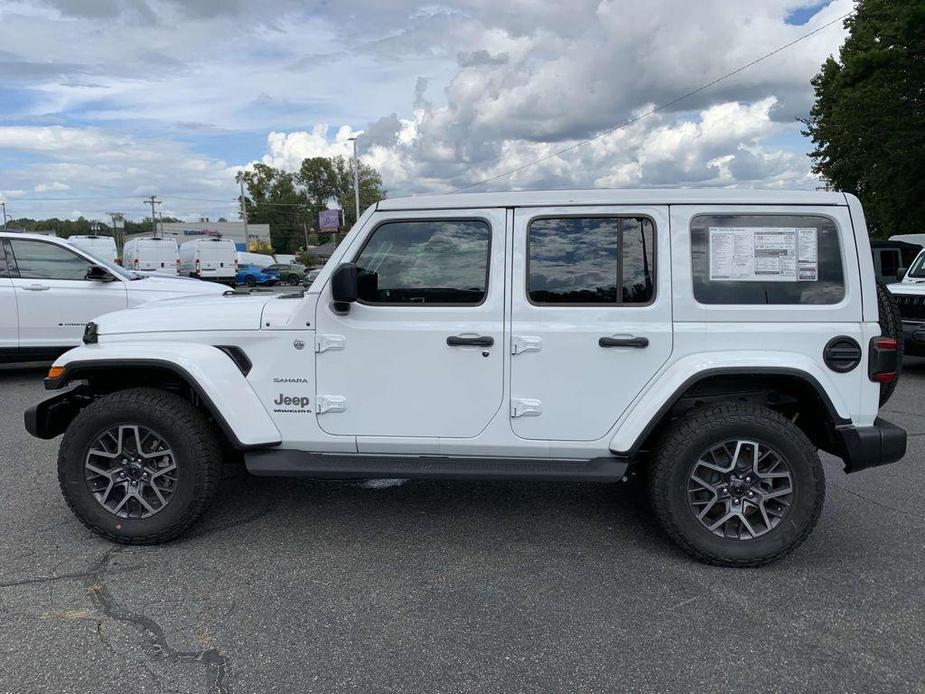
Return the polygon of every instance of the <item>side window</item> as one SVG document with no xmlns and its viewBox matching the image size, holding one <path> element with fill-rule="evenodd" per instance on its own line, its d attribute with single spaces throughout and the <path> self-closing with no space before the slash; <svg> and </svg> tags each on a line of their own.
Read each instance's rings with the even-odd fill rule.
<svg viewBox="0 0 925 694">
<path fill-rule="evenodd" d="M 703 304 L 759 304 L 770 305 L 793 304 L 835 304 L 845 297 L 845 283 L 837 227 L 831 219 L 818 215 L 699 215 L 690 222 L 694 299 Z"/>
<path fill-rule="evenodd" d="M 654 225 L 650 219 L 633 217 L 562 217 L 558 218 L 542 218 L 531 221 L 527 234 L 528 252 L 527 289 L 529 300 L 535 304 L 595 304 L 626 305 L 649 304 L 654 297 L 654 272 L 655 262 Z"/>
<path fill-rule="evenodd" d="M 19 272 L 20 277 L 26 279 L 43 279 L 84 280 L 90 265 L 89 261 L 74 253 L 60 246 L 50 243 L 21 239 L 12 239 L 10 242 Z"/>
<path fill-rule="evenodd" d="M 485 299 L 488 283 L 490 228 L 487 222 L 480 220 L 428 220 L 387 222 L 376 228 L 356 260 L 358 267 L 358 298 L 363 302 L 385 304 L 444 304 L 477 305 Z"/>
</svg>

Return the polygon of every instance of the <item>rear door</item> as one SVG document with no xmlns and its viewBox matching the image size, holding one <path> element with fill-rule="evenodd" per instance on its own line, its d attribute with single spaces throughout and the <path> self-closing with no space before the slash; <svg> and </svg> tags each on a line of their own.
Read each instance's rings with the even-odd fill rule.
<svg viewBox="0 0 925 694">
<path fill-rule="evenodd" d="M 233 276 L 235 272 L 235 252 L 232 244 L 221 240 L 216 239 L 199 242 L 199 251 L 200 269 L 203 275 L 210 276 Z"/>
<path fill-rule="evenodd" d="M 83 256 L 59 244 L 31 239 L 11 239 L 9 242 L 16 268 L 12 281 L 19 311 L 20 346 L 24 349 L 28 347 L 61 347 L 80 344 L 86 323 L 100 315 L 127 307 L 127 292 L 124 280 L 103 282 L 84 279 L 92 262 Z"/>
<path fill-rule="evenodd" d="M 668 206 L 595 206 L 591 207 L 525 208 L 514 211 L 512 293 L 511 422 L 515 435 L 528 439 L 589 441 L 602 438 L 669 357 L 673 346 L 671 299 Z"/>
</svg>

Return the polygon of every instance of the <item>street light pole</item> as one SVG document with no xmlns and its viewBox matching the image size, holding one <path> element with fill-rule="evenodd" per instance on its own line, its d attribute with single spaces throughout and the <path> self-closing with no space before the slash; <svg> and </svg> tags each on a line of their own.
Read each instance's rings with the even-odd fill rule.
<svg viewBox="0 0 925 694">
<path fill-rule="evenodd" d="M 353 143 L 353 167 L 354 181 L 355 203 L 356 221 L 359 220 L 360 213 L 359 190 L 359 177 L 357 151 L 357 137 L 349 138 Z"/>
</svg>

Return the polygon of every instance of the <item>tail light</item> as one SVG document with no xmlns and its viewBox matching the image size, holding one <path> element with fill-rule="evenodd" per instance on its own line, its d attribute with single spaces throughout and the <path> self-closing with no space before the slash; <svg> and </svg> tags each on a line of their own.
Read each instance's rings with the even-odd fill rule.
<svg viewBox="0 0 925 694">
<path fill-rule="evenodd" d="M 179 257 L 177 257 L 176 262 L 176 268 L 178 275 L 180 271 L 180 261 Z"/>
<path fill-rule="evenodd" d="M 899 358 L 898 343 L 895 338 L 879 336 L 871 339 L 869 354 L 869 377 L 871 381 L 882 383 L 889 383 L 897 380 L 898 376 L 897 372 Z"/>
<path fill-rule="evenodd" d="M 195 260 L 195 272 L 197 275 L 200 274 L 200 270 L 201 266 L 199 257 L 198 259 L 197 257 Z"/>
<path fill-rule="evenodd" d="M 236 258 L 234 262 L 234 267 L 236 274 L 239 270 L 239 262 L 237 258 Z"/>
<path fill-rule="evenodd" d="M 140 266 L 140 263 L 138 258 L 136 257 L 133 261 L 133 269 L 138 270 Z"/>
</svg>

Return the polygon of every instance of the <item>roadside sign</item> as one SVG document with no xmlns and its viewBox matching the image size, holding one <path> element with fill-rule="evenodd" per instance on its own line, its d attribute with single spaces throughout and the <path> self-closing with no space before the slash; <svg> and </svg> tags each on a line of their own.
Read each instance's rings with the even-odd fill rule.
<svg viewBox="0 0 925 694">
<path fill-rule="evenodd" d="M 322 231 L 337 231 L 340 226 L 340 217 L 341 213 L 340 209 L 328 209 L 319 212 L 319 229 Z"/>
</svg>

